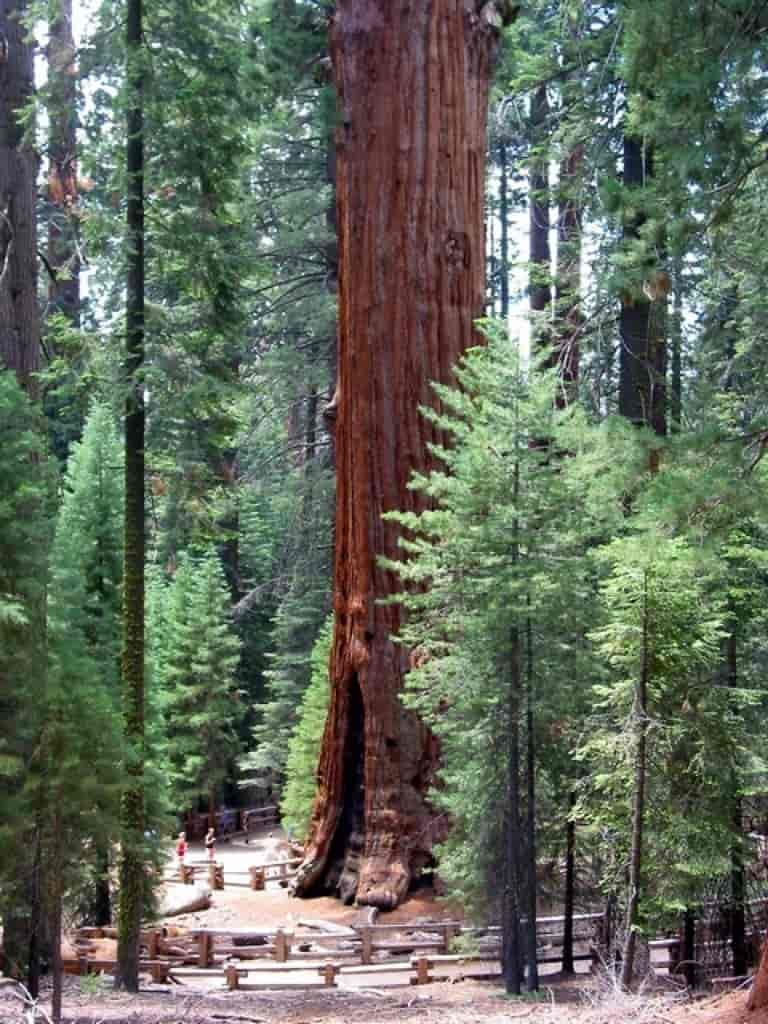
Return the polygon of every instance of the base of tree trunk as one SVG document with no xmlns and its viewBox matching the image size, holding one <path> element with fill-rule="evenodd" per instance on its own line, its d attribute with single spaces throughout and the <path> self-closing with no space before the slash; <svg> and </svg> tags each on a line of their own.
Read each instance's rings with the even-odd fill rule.
<svg viewBox="0 0 768 1024">
<path fill-rule="evenodd" d="M 768 1006 L 768 936 L 766 936 L 761 955 L 760 963 L 752 984 L 747 1001 L 746 1009 L 750 1011 L 761 1009 Z"/>
<path fill-rule="evenodd" d="M 297 896 L 334 895 L 347 902 L 390 910 L 400 904 L 425 867 L 433 866 L 432 845 L 445 838 L 444 817 L 428 804 L 425 794 L 434 781 L 438 743 L 412 712 L 374 692 L 365 703 L 362 688 L 354 674 L 333 693 L 340 706 L 330 720 L 309 842 L 291 891 Z"/>
</svg>

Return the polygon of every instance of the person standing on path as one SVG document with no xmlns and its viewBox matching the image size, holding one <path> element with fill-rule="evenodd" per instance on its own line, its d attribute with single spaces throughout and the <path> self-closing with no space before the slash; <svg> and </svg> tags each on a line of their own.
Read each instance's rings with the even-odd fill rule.
<svg viewBox="0 0 768 1024">
<path fill-rule="evenodd" d="M 212 827 L 207 830 L 204 842 L 208 857 L 208 862 L 214 862 L 215 858 L 215 848 L 216 840 L 215 831 Z"/>
<path fill-rule="evenodd" d="M 182 831 L 178 834 L 178 838 L 176 846 L 176 853 L 180 877 L 184 877 L 184 863 L 187 850 L 186 833 Z"/>
</svg>

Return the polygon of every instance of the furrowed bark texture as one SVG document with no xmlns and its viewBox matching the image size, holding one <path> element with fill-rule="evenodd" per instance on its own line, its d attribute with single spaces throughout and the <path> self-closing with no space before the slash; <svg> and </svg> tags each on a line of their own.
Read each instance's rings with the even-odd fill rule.
<svg viewBox="0 0 768 1024">
<path fill-rule="evenodd" d="M 619 413 L 636 425 L 647 426 L 660 436 L 666 435 L 666 377 L 665 298 L 655 293 L 650 280 L 646 284 L 643 292 L 626 293 L 623 298 L 620 319 L 620 349 Z M 638 189 L 653 175 L 653 156 L 651 147 L 645 147 L 640 139 L 625 135 L 623 180 L 628 189 Z M 645 217 L 641 212 L 632 222 L 625 226 L 625 237 L 629 242 L 637 239 Z"/>
<path fill-rule="evenodd" d="M 20 386 L 34 398 L 38 394 L 34 374 L 39 368 L 40 352 L 40 333 L 36 291 L 37 279 L 35 188 L 37 161 L 31 141 L 26 141 L 19 119 L 33 92 L 33 58 L 31 42 L 22 21 L 28 7 L 23 0 L 0 0 L 0 37 L 3 41 L 3 58 L 0 62 L 0 364 L 16 373 Z"/>
<path fill-rule="evenodd" d="M 77 107 L 76 91 L 75 48 L 72 25 L 72 0 L 58 0 L 50 25 L 49 54 L 49 81 L 51 92 L 49 107 L 50 128 L 49 135 L 49 177 L 48 260 L 53 277 L 49 282 L 49 303 L 52 311 L 64 313 L 74 325 L 79 321 L 80 294 L 78 249 L 76 244 L 78 191 L 76 153 Z"/>
<path fill-rule="evenodd" d="M 332 52 L 339 107 L 337 135 L 337 204 L 340 264 L 336 455 L 338 476 L 334 581 L 335 634 L 331 660 L 332 697 L 318 772 L 318 793 L 304 862 L 294 887 L 298 895 L 337 890 L 343 899 L 383 907 L 396 906 L 405 896 L 412 878 L 431 859 L 431 846 L 443 831 L 424 794 L 434 779 L 438 750 L 432 734 L 397 700 L 409 656 L 390 639 L 400 626 L 400 609 L 376 603 L 400 588 L 397 578 L 377 565 L 377 555 L 397 556 L 398 527 L 381 521 L 383 511 L 422 508 L 423 499 L 406 489 L 412 472 L 431 467 L 426 444 L 443 439 L 418 413 L 418 404 L 434 403 L 429 381 L 451 381 L 451 368 L 465 349 L 479 341 L 472 322 L 484 309 L 483 199 L 488 85 L 496 39 L 495 5 L 463 0 L 339 0 L 332 30 Z"/>
<path fill-rule="evenodd" d="M 144 818 L 144 663 L 145 529 L 145 411 L 141 370 L 144 358 L 144 174 L 142 76 L 139 60 L 142 37 L 142 0 L 129 0 L 126 19 L 129 86 L 131 90 L 127 115 L 127 151 L 128 192 L 127 211 L 128 264 L 126 288 L 126 378 L 129 384 L 125 420 L 125 489 L 123 603 L 123 710 L 125 735 L 130 747 L 121 806 L 121 853 L 118 922 L 118 967 L 115 979 L 116 987 L 138 992 L 139 948 L 145 867 L 143 846 Z"/>
</svg>

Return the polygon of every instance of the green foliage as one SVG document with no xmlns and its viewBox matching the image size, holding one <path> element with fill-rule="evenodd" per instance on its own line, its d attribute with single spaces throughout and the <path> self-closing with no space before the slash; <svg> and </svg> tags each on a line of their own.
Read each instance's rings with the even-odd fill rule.
<svg viewBox="0 0 768 1024">
<path fill-rule="evenodd" d="M 305 692 L 298 710 L 296 725 L 290 739 L 285 767 L 285 785 L 281 802 L 282 820 L 291 833 L 300 840 L 306 836 L 316 791 L 316 772 L 330 698 L 330 686 L 328 670 L 333 636 L 333 618 L 329 617 L 319 634 L 312 649 L 311 662 L 311 680 Z"/>
<path fill-rule="evenodd" d="M 30 827 L 35 805 L 30 798 L 41 772 L 40 753 L 38 742 L 45 712 L 40 696 L 45 686 L 45 581 L 50 532 L 47 514 L 50 495 L 44 460 L 44 445 L 36 412 L 18 386 L 14 373 L 0 370 L 0 572 L 0 718 L 4 724 L 0 734 L 0 862 L 0 904 L 5 908 L 26 903 L 31 882 L 32 852 L 29 848 Z"/>
<path fill-rule="evenodd" d="M 607 545 L 595 554 L 609 571 L 601 585 L 601 624 L 590 635 L 597 656 L 606 663 L 605 679 L 593 687 L 593 710 L 587 720 L 580 755 L 589 765 L 582 793 L 582 814 L 603 837 L 610 865 L 605 884 L 622 892 L 633 796 L 638 716 L 635 693 L 641 676 L 646 680 L 647 786 L 644 839 L 646 864 L 664 863 L 664 872 L 650 871 L 649 887 L 656 909 L 693 899 L 702 879 L 725 871 L 731 823 L 732 777 L 724 768 L 731 762 L 730 743 L 737 735 L 741 700 L 713 677 L 722 653 L 724 612 L 713 590 L 706 560 L 685 539 L 638 526 L 630 535 Z"/>
<path fill-rule="evenodd" d="M 554 454 L 580 435 L 579 416 L 554 409 L 552 374 L 522 370 L 514 345 L 501 332 L 493 331 L 487 348 L 471 351 L 455 372 L 462 390 L 437 389 L 444 411 L 424 413 L 450 434 L 452 445 L 437 452 L 446 469 L 412 481 L 435 505 L 420 515 L 392 515 L 408 532 L 401 543 L 407 555 L 394 566 L 409 589 L 403 599 L 409 614 L 403 638 L 413 649 L 417 667 L 407 676 L 407 703 L 419 711 L 442 741 L 441 783 L 433 797 L 451 818 L 451 834 L 439 853 L 440 870 L 454 891 L 476 910 L 489 912 L 500 894 L 491 881 L 499 876 L 503 851 L 503 817 L 493 809 L 508 806 L 510 716 L 522 713 L 510 704 L 508 677 L 512 657 L 521 673 L 524 663 L 535 665 L 527 684 L 543 695 L 535 727 L 543 733 L 562 716 L 563 679 L 570 677 L 582 626 L 576 608 L 585 613 L 590 605 L 578 534 L 578 477 L 567 472 L 562 457 Z M 511 651 L 510 638 L 515 631 L 526 636 L 525 651 Z"/>
<path fill-rule="evenodd" d="M 160 649 L 155 669 L 163 694 L 163 709 L 166 725 L 168 761 L 172 793 L 178 809 L 188 806 L 198 797 L 213 794 L 222 783 L 237 752 L 236 725 L 241 709 L 237 683 L 237 670 L 240 654 L 240 642 L 232 628 L 228 591 L 220 561 L 215 552 L 209 551 L 198 557 L 190 556 L 183 559 L 165 595 L 162 623 L 169 636 Z"/>
</svg>

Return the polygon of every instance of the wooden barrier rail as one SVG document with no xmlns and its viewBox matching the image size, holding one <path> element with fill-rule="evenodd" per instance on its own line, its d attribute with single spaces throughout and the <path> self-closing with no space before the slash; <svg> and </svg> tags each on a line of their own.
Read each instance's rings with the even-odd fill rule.
<svg viewBox="0 0 768 1024">
<path fill-rule="evenodd" d="M 154 977 L 181 982 L 181 977 L 225 978 L 228 984 L 240 984 L 239 979 L 253 973 L 287 970 L 301 972 L 322 970 L 325 984 L 335 983 L 336 974 L 364 974 L 409 973 L 413 963 L 426 959 L 429 965 L 496 960 L 500 952 L 500 929 L 496 927 L 466 926 L 456 920 L 405 925 L 364 925 L 337 932 L 311 932 L 298 935 L 288 929 L 196 929 L 181 935 L 165 935 L 158 929 L 143 930 L 141 940 L 148 957 L 142 962 Z M 474 954 L 451 954 L 451 941 L 460 934 L 474 935 L 487 944 Z M 109 970 L 111 962 L 91 959 L 84 953 L 69 964 L 70 971 Z M 83 929 L 78 933 L 81 939 L 97 938 L 115 929 Z M 575 952 L 574 960 L 596 962 L 597 954 L 591 945 L 589 952 Z M 541 964 L 560 962 L 561 956 L 542 950 L 538 959 Z M 561 937 L 546 932 L 542 937 L 551 942 Z M 549 918 L 544 923 L 548 928 L 563 919 Z M 580 915 L 584 921 L 596 919 L 601 915 Z M 267 866 L 284 868 L 287 862 L 281 861 Z M 660 940 L 671 948 L 676 940 Z M 376 958 L 378 953 L 387 957 L 385 961 Z"/>
</svg>

